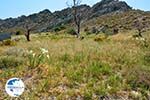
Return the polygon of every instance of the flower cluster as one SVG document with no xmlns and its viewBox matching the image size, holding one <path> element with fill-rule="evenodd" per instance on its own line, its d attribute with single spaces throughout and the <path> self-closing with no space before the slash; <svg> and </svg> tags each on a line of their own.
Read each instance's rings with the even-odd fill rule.
<svg viewBox="0 0 150 100">
<path fill-rule="evenodd" d="M 40 49 L 42 53 L 42 54 L 46 54 L 46 58 L 47 56 L 48 60 L 50 56 L 49 56 L 48 52 L 49 51 L 44 48 L 40 48 Z"/>
<path fill-rule="evenodd" d="M 40 49 L 43 54 L 48 53 L 48 52 L 49 51 L 44 48 L 40 48 Z"/>
<path fill-rule="evenodd" d="M 41 64 L 46 62 L 47 59 L 48 61 L 50 57 L 48 53 L 49 53 L 48 50 L 47 50 L 44 48 L 40 48 L 40 53 L 37 53 L 32 50 L 26 52 L 28 53 L 29 65 L 31 67 L 36 67 L 40 65 Z"/>
<path fill-rule="evenodd" d="M 137 37 L 134 39 L 141 41 L 146 41 L 146 39 L 142 37 Z"/>
</svg>

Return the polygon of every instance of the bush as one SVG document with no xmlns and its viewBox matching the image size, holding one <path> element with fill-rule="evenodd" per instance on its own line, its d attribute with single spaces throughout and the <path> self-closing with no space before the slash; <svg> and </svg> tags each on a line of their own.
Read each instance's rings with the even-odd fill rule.
<svg viewBox="0 0 150 100">
<path fill-rule="evenodd" d="M 96 77 L 100 76 L 101 75 L 110 75 L 112 72 L 112 70 L 110 66 L 102 63 L 100 62 L 95 62 L 97 61 L 93 62 L 89 65 L 87 69 L 87 73 L 91 74 L 93 78 Z"/>
<path fill-rule="evenodd" d="M 84 30 L 84 32 L 88 35 L 92 34 L 92 33 L 88 27 L 87 26 Z"/>
<path fill-rule="evenodd" d="M 76 32 L 73 28 L 69 28 L 66 32 L 67 34 L 76 35 Z"/>
<path fill-rule="evenodd" d="M 23 64 L 25 61 L 21 58 L 17 58 L 12 56 L 9 56 L 5 57 L 1 57 L 0 60 L 0 69 L 7 68 L 13 67 L 11 68 L 16 67 Z"/>
<path fill-rule="evenodd" d="M 68 62 L 66 61 L 70 62 L 71 60 L 70 55 L 66 53 L 60 57 L 60 61 L 61 60 L 64 62 Z"/>
<path fill-rule="evenodd" d="M 1 45 L 8 46 L 15 46 L 16 44 L 16 42 L 9 39 L 8 40 L 4 40 L 1 44 Z"/>
<path fill-rule="evenodd" d="M 98 33 L 98 29 L 96 27 L 92 27 L 91 32 L 92 33 L 98 34 L 96 33 Z"/>
<path fill-rule="evenodd" d="M 149 68 L 135 68 L 130 71 L 128 71 L 128 73 L 126 77 L 125 77 L 127 80 L 127 84 L 129 84 L 130 88 L 135 89 L 133 90 L 140 88 L 143 90 L 146 90 L 150 88 L 150 78 L 147 76 L 150 76 L 149 71 L 150 70 L 146 70 Z"/>
<path fill-rule="evenodd" d="M 20 31 L 16 31 L 16 33 L 14 34 L 18 35 L 22 35 L 24 33 Z"/>
<path fill-rule="evenodd" d="M 103 41 L 107 39 L 107 35 L 103 34 L 101 34 L 97 36 L 94 40 L 94 41 L 98 42 Z"/>
<path fill-rule="evenodd" d="M 146 55 L 144 55 L 144 62 L 146 65 L 150 65 L 150 53 L 146 53 Z"/>
<path fill-rule="evenodd" d="M 89 32 L 89 28 L 87 26 L 84 30 L 84 32 Z"/>
<path fill-rule="evenodd" d="M 66 27 L 63 25 L 62 25 L 55 27 L 53 30 L 56 32 L 58 32 L 65 29 Z"/>
<path fill-rule="evenodd" d="M 31 69 L 39 66 L 49 60 L 49 57 L 48 50 L 44 49 L 45 48 L 40 48 L 40 53 L 33 52 L 32 50 L 28 51 L 28 54 L 29 66 Z"/>
<path fill-rule="evenodd" d="M 60 27 L 56 27 L 55 26 L 54 31 L 57 32 L 61 31 Z"/>
<path fill-rule="evenodd" d="M 13 47 L 9 47 L 11 48 L 6 49 L 4 52 L 5 55 L 10 56 L 23 57 L 27 56 L 26 55 L 26 50 L 23 48 Z"/>
<path fill-rule="evenodd" d="M 88 35 L 93 34 L 91 32 L 87 31 L 86 34 Z"/>
</svg>

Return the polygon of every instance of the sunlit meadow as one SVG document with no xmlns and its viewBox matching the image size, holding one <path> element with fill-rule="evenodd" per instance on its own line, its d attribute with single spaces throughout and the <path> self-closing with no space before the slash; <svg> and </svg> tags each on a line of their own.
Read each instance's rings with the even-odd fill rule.
<svg viewBox="0 0 150 100">
<path fill-rule="evenodd" d="M 132 38 L 132 31 L 128 32 L 106 37 L 108 38 L 101 38 L 102 35 L 85 35 L 85 39 L 81 40 L 74 37 L 70 35 L 54 35 L 50 33 L 43 33 L 39 35 L 32 35 L 31 42 L 26 42 L 24 36 L 14 36 L 13 39 L 18 38 L 19 40 L 13 45 L 4 45 L 0 46 L 0 99 L 7 100 L 13 99 L 8 96 L 5 92 L 4 86 L 8 78 L 16 77 L 20 78 L 24 81 L 26 88 L 23 94 L 17 100 L 69 100 L 99 100 L 100 98 L 127 99 L 137 99 L 141 98 L 146 100 L 150 95 L 149 91 L 150 85 L 150 39 L 149 32 L 145 33 L 144 39 Z"/>
</svg>

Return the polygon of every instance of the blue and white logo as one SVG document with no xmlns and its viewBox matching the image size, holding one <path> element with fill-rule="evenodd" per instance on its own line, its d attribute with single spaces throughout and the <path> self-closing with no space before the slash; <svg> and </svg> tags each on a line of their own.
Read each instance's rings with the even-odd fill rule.
<svg viewBox="0 0 150 100">
<path fill-rule="evenodd" d="M 20 97 L 18 96 L 22 95 L 23 91 L 24 93 L 25 86 L 22 80 L 18 78 L 12 78 L 8 80 L 5 86 L 5 89 L 8 94 L 12 97 Z"/>
</svg>

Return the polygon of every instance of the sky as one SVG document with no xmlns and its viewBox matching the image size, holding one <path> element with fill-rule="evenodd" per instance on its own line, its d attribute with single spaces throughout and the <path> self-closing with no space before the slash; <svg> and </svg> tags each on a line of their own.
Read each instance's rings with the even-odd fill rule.
<svg viewBox="0 0 150 100">
<path fill-rule="evenodd" d="M 66 3 L 67 1 L 69 5 L 70 4 L 72 0 L 1 0 L 0 3 L 0 19 L 11 18 L 9 17 L 15 18 L 22 15 L 27 15 L 35 13 L 39 13 L 37 12 L 41 11 L 45 9 L 48 9 L 53 12 L 59 10 L 63 9 L 67 7 L 68 7 Z M 150 5 L 149 7 L 150 1 L 150 0 L 123 0 L 121 1 L 126 1 L 130 6 L 136 9 L 142 9 L 140 10 L 150 11 Z M 92 6 L 94 4 L 102 0 L 82 0 L 82 4 L 87 4 Z"/>
</svg>

